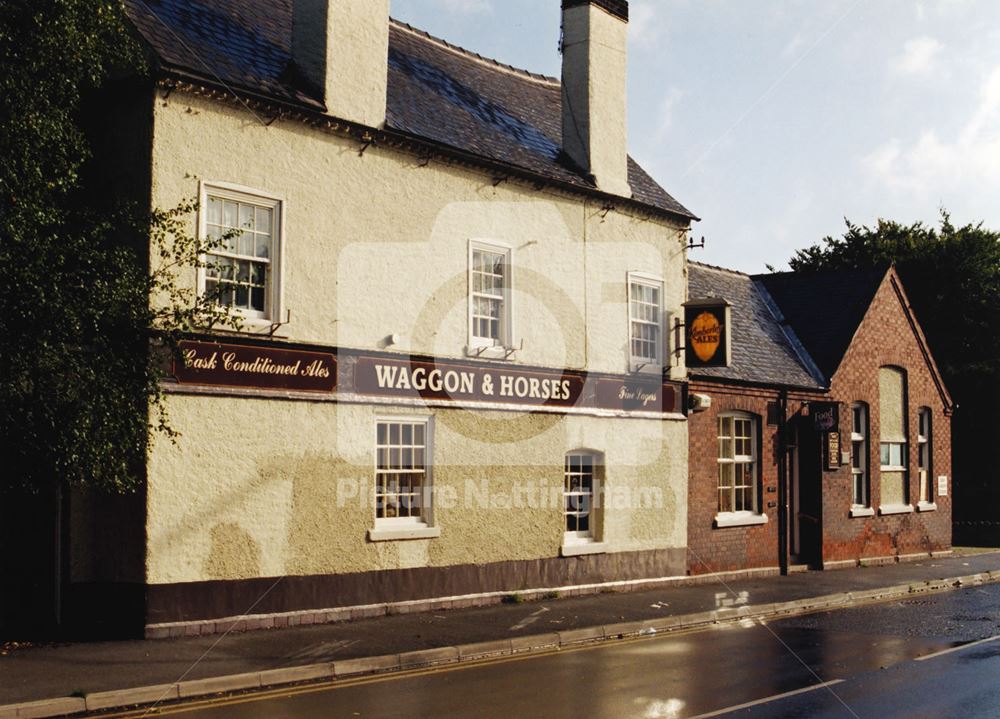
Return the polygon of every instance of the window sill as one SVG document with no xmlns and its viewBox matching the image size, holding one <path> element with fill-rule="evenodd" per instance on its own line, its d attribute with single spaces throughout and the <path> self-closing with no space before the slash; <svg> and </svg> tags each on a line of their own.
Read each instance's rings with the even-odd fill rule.
<svg viewBox="0 0 1000 719">
<path fill-rule="evenodd" d="M 464 349 L 466 357 L 473 358 L 512 361 L 515 352 L 515 348 L 509 347 L 476 347 L 466 346 Z"/>
<path fill-rule="evenodd" d="M 913 505 L 909 504 L 902 505 L 900 504 L 893 504 L 880 506 L 878 511 L 880 515 L 888 515 L 895 514 L 912 513 L 914 509 Z"/>
<path fill-rule="evenodd" d="M 922 501 L 918 503 L 916 508 L 918 512 L 936 511 L 938 508 L 937 503 L 930 503 Z"/>
<path fill-rule="evenodd" d="M 440 527 L 430 527 L 421 525 L 408 528 L 402 527 L 369 529 L 367 535 L 369 541 L 373 542 L 418 539 L 427 539 L 436 538 L 441 535 L 441 531 Z"/>
<path fill-rule="evenodd" d="M 714 517 L 715 528 L 722 528 L 744 526 L 762 525 L 767 523 L 768 519 L 767 514 L 759 514 L 747 512 L 720 512 Z"/>
<path fill-rule="evenodd" d="M 596 554 L 607 553 L 607 544 L 604 542 L 574 542 L 576 543 L 563 544 L 560 549 L 560 556 L 567 557 Z"/>
<path fill-rule="evenodd" d="M 875 515 L 875 510 L 871 507 L 864 507 L 859 506 L 850 508 L 849 516 L 853 518 L 858 517 L 870 517 Z"/>
</svg>

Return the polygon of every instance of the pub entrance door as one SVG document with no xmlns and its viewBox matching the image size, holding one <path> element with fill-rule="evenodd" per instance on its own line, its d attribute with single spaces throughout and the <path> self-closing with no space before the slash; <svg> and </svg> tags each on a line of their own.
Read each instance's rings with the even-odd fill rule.
<svg viewBox="0 0 1000 719">
<path fill-rule="evenodd" d="M 790 501 L 793 520 L 791 524 L 791 548 L 796 561 L 814 568 L 822 568 L 822 451 L 820 435 L 814 428 L 810 417 L 797 417 L 792 420 L 796 445 L 792 451 L 794 456 L 789 458 L 789 467 L 791 491 Z"/>
</svg>

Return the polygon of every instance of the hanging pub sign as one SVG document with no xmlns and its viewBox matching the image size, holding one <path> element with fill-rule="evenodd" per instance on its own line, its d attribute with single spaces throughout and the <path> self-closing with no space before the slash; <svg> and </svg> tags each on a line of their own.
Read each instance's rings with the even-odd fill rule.
<svg viewBox="0 0 1000 719">
<path fill-rule="evenodd" d="M 707 298 L 684 302 L 686 363 L 688 368 L 726 367 L 730 365 L 731 359 L 730 304 L 725 300 L 720 298 Z"/>
<path fill-rule="evenodd" d="M 837 431 L 839 424 L 839 407 L 837 403 L 810 403 L 809 407 L 813 420 L 814 429 L 819 432 L 828 432 Z"/>
<path fill-rule="evenodd" d="M 273 389 L 333 392 L 337 382 L 336 359 L 332 353 L 306 351 L 280 347 L 267 347 L 188 340 L 181 340 L 179 344 L 180 358 L 174 358 L 172 374 L 181 383 Z"/>
</svg>

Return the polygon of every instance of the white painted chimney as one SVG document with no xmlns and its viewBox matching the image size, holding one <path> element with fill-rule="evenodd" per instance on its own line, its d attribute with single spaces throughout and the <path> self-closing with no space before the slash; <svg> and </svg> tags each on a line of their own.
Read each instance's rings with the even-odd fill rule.
<svg viewBox="0 0 1000 719">
<path fill-rule="evenodd" d="M 292 45 L 292 59 L 304 79 L 320 92 L 329 114 L 350 121 L 374 127 L 381 127 L 385 121 L 389 19 L 389 0 L 293 0 Z"/>
<path fill-rule="evenodd" d="M 628 183 L 626 113 L 626 57 L 628 6 L 627 0 L 562 0 L 563 39 L 562 44 L 562 130 L 563 148 L 570 157 L 593 176 L 599 189 L 609 193 L 630 197 L 632 193 Z"/>
</svg>

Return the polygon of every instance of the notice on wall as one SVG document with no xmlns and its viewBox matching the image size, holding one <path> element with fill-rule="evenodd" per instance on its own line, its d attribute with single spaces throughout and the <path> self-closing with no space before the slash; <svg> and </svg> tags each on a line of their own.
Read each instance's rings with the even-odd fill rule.
<svg viewBox="0 0 1000 719">
<path fill-rule="evenodd" d="M 937 480 L 938 486 L 938 496 L 944 497 L 948 495 L 948 480 L 947 476 L 938 476 Z"/>
<path fill-rule="evenodd" d="M 333 392 L 337 383 L 336 358 L 332 353 L 305 351 L 289 348 L 229 344 L 204 341 L 182 340 L 179 344 L 181 358 L 174 358 L 172 374 L 181 383 L 275 389 Z"/>
<path fill-rule="evenodd" d="M 840 465 L 840 436 L 839 432 L 826 432 L 825 449 L 825 466 L 826 470 L 830 471 L 838 469 Z"/>
</svg>

